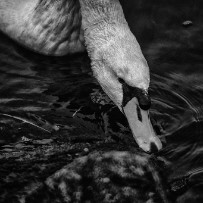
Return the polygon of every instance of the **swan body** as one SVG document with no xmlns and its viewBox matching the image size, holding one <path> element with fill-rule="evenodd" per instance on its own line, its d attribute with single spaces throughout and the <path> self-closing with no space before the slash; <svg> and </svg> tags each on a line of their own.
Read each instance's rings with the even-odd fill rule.
<svg viewBox="0 0 203 203">
<path fill-rule="evenodd" d="M 159 139 L 155 134 L 149 118 L 149 111 L 150 101 L 148 95 L 148 91 L 150 80 L 149 68 L 138 43 L 135 37 L 130 30 L 124 16 L 122 8 L 118 0 L 80 0 L 76 1 L 72 0 L 20 0 L 16 1 L 10 0 L 2 0 L 0 3 L 0 29 L 12 38 L 25 46 L 41 53 L 49 55 L 63 55 L 82 51 L 86 48 L 91 61 L 91 65 L 93 73 L 104 91 L 126 116 L 134 137 L 139 146 L 146 152 L 153 152 L 161 149 L 162 145 Z"/>
<path fill-rule="evenodd" d="M 80 52 L 85 50 L 83 32 L 81 28 L 81 19 L 80 6 L 78 0 L 14 0 L 0 0 L 0 27 L 1 31 L 5 33 L 13 39 L 22 45 L 26 46 L 28 48 L 46 55 L 62 55 Z"/>
</svg>

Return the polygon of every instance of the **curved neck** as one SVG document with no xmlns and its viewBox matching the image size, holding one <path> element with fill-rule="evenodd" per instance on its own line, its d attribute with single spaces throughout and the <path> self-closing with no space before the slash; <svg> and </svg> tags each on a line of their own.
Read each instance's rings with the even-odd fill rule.
<svg viewBox="0 0 203 203">
<path fill-rule="evenodd" d="M 117 24 L 119 23 L 124 24 L 122 23 L 126 24 L 126 22 L 121 5 L 120 6 L 119 0 L 80 0 L 81 10 L 83 18 L 83 29 L 88 29 L 97 26 L 103 27 L 102 23 L 103 24 Z"/>
<path fill-rule="evenodd" d="M 115 45 L 120 42 L 118 41 L 127 37 L 131 38 L 131 33 L 129 29 L 128 25 L 125 19 L 123 11 L 121 6 L 119 0 L 79 0 L 80 2 L 82 18 L 82 27 L 84 31 L 85 42 L 86 46 L 89 56 L 92 60 L 97 60 L 99 57 L 101 60 L 101 53 L 106 53 L 107 49 L 111 46 L 115 46 Z"/>
<path fill-rule="evenodd" d="M 115 37 L 119 34 L 116 29 L 118 29 L 122 30 L 123 27 L 127 25 L 127 23 L 124 16 L 122 8 L 119 2 L 119 0 L 80 0 L 81 9 L 82 17 L 82 27 L 85 33 L 86 44 L 88 49 L 88 46 L 97 45 L 101 45 L 108 41 L 108 44 L 111 40 L 111 37 Z"/>
</svg>

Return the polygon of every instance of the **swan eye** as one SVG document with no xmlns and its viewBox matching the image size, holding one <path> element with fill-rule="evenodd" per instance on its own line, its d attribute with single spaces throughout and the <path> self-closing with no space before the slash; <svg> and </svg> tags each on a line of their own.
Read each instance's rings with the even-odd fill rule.
<svg viewBox="0 0 203 203">
<path fill-rule="evenodd" d="M 151 104 L 151 100 L 149 95 L 146 91 L 142 90 L 140 91 L 142 91 L 140 95 L 137 97 L 138 99 L 139 104 L 141 109 L 146 110 L 148 110 L 150 108 Z"/>
<path fill-rule="evenodd" d="M 148 110 L 150 108 L 151 104 L 150 96 L 149 95 L 147 91 L 140 88 L 129 86 L 128 83 L 127 85 L 123 79 L 119 79 L 119 81 L 122 85 L 123 91 L 123 97 L 122 106 L 126 106 L 127 103 L 134 97 L 136 97 L 139 103 L 140 108 L 143 110 Z"/>
</svg>

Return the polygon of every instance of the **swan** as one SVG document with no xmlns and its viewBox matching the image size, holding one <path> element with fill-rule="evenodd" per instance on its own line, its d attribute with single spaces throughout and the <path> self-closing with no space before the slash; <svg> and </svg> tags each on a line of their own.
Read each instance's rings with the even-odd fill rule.
<svg viewBox="0 0 203 203">
<path fill-rule="evenodd" d="M 14 40 L 26 47 L 42 54 L 58 56 L 82 52 L 86 49 L 91 60 L 91 67 L 94 75 L 104 91 L 126 117 L 135 140 L 141 149 L 149 153 L 159 151 L 162 147 L 162 143 L 156 135 L 154 131 L 149 117 L 150 99 L 148 92 L 150 81 L 150 76 L 148 64 L 135 37 L 132 33 L 127 23 L 119 0 L 14 0 L 0 0 L 0 30 Z"/>
</svg>

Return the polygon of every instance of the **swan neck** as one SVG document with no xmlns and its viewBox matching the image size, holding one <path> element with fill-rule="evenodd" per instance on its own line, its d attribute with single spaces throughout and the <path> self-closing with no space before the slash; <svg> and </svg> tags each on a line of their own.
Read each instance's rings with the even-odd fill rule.
<svg viewBox="0 0 203 203">
<path fill-rule="evenodd" d="M 119 0 L 79 0 L 80 2 L 82 18 L 82 26 L 84 33 L 86 47 L 91 59 L 93 55 L 92 52 L 98 50 L 102 51 L 103 47 L 107 48 L 108 45 L 111 45 L 111 42 L 115 42 L 115 41 L 119 36 L 124 35 L 128 32 L 123 31 L 129 28 L 124 16 L 124 14 L 121 6 Z"/>
<path fill-rule="evenodd" d="M 116 24 L 125 24 L 127 23 L 124 16 L 121 5 L 120 4 L 118 0 L 80 0 L 81 9 L 83 20 L 83 28 L 84 30 L 89 29 L 91 29 L 95 27 L 99 27 L 102 28 L 103 26 L 111 24 L 111 25 Z"/>
</svg>

